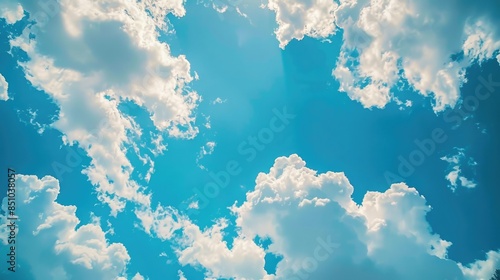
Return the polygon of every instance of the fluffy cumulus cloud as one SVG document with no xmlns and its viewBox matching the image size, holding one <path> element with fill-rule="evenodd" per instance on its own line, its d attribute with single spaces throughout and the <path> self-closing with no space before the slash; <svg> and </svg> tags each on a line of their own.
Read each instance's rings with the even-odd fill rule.
<svg viewBox="0 0 500 280">
<path fill-rule="evenodd" d="M 455 148 L 455 153 L 447 156 L 441 157 L 441 160 L 446 161 L 448 164 L 449 173 L 445 177 L 450 183 L 449 187 L 454 191 L 459 187 L 472 188 L 476 187 L 477 183 L 473 179 L 469 179 L 463 175 L 463 168 L 466 168 L 466 171 L 471 172 L 475 172 L 475 168 L 474 168 L 477 164 L 472 157 L 467 157 L 465 154 L 465 149 L 461 148 Z"/>
<path fill-rule="evenodd" d="M 138 181 L 131 180 L 134 169 L 125 151 L 140 139 L 150 142 L 163 141 L 161 134 L 177 138 L 193 138 L 199 130 L 194 126 L 195 119 L 193 112 L 200 100 L 199 95 L 185 86 L 191 81 L 190 64 L 184 56 L 172 56 L 168 45 L 158 39 L 160 31 L 167 31 L 166 15 L 170 13 L 176 16 L 184 16 L 183 0 L 167 1 L 127 1 L 119 0 L 93 1 L 71 1 L 67 0 L 31 1 L 25 0 L 18 3 L 33 22 L 25 28 L 22 35 L 9 41 L 12 48 L 19 48 L 27 53 L 29 61 L 19 63 L 25 71 L 26 77 L 34 86 L 46 92 L 60 107 L 58 119 L 52 126 L 62 132 L 64 142 L 68 145 L 79 145 L 91 159 L 91 164 L 84 171 L 92 184 L 96 186 L 100 200 L 108 204 L 114 214 L 122 210 L 128 200 L 141 205 L 149 205 L 150 197 Z M 120 108 L 127 102 L 133 102 L 148 113 L 154 126 L 153 131 L 144 134 L 141 127 Z M 151 168 L 143 178 L 148 180 L 154 166 L 151 158 L 138 154 L 139 158 L 147 158 Z M 160 147 L 165 147 L 161 142 L 155 144 Z M 133 149 L 138 153 L 149 152 Z"/>
<path fill-rule="evenodd" d="M 56 201 L 60 190 L 59 182 L 55 178 L 47 176 L 40 179 L 35 176 L 18 175 L 16 182 L 16 209 L 17 223 L 16 251 L 18 270 L 13 275 L 20 278 L 8 278 L 12 279 L 117 279 L 121 277 L 126 277 L 126 267 L 130 259 L 127 251 L 122 243 L 109 243 L 104 232 L 99 224 L 99 219 L 93 219 L 93 223 L 81 225 L 76 213 L 76 207 L 61 205 Z M 0 214 L 0 238 L 3 244 L 2 249 L 2 256 L 12 244 L 8 245 L 8 238 L 10 231 L 7 218 L 11 214 Z M 1 209 L 6 212 L 8 200 L 4 198 Z"/>
<path fill-rule="evenodd" d="M 285 158 L 278 158 L 268 174 L 262 173 L 257 177 L 255 190 L 248 193 L 245 203 L 233 209 L 237 215 L 237 225 L 242 228 L 242 234 L 249 237 L 269 238 L 272 242 L 267 251 L 284 258 L 277 266 L 276 279 L 303 279 L 307 276 L 312 279 L 328 279 L 333 276 L 345 279 L 440 279 L 460 277 L 462 273 L 455 263 L 446 259 L 446 251 L 450 243 L 442 239 L 431 231 L 425 217 L 430 208 L 416 190 L 403 184 L 394 184 L 385 193 L 371 192 L 366 194 L 361 205 L 357 205 L 351 198 L 354 189 L 344 174 L 331 172 L 319 174 L 305 167 L 305 162 L 296 155 Z M 425 267 L 430 269 L 420 272 L 428 275 L 417 274 Z"/>
<path fill-rule="evenodd" d="M 180 222 L 181 218 L 176 210 L 170 207 L 164 207 L 160 203 L 154 211 L 150 208 L 136 209 L 135 212 L 140 221 L 140 225 L 136 225 L 142 228 L 147 234 L 154 235 L 158 238 L 162 240 L 170 239 L 174 236 L 174 232 L 182 227 Z"/>
<path fill-rule="evenodd" d="M 8 94 L 8 84 L 3 75 L 0 74 L 0 100 L 1 100 L 5 101 L 9 99 Z"/>
<path fill-rule="evenodd" d="M 207 270 L 206 277 L 213 279 L 225 279 L 229 278 L 242 279 L 272 279 L 266 273 L 264 269 L 264 263 L 265 251 L 260 247 L 251 239 L 244 236 L 238 236 L 233 241 L 231 249 L 223 239 L 224 235 L 224 230 L 228 225 L 227 220 L 223 219 L 218 220 L 215 225 L 205 230 L 201 230 L 198 226 L 185 219 L 181 221 L 182 227 L 182 235 L 176 239 L 178 260 L 181 265 L 191 265 L 197 267 L 201 266 Z"/>
<path fill-rule="evenodd" d="M 11 0 L 4 0 L 0 5 L 0 18 L 4 18 L 5 19 L 7 24 L 11 24 L 15 23 L 20 20 L 24 17 L 24 11 L 21 5 L 15 1 Z"/>
<path fill-rule="evenodd" d="M 489 280 L 495 274 L 496 270 L 500 268 L 500 251 L 491 251 L 487 253 L 486 260 L 481 260 L 467 266 L 460 265 L 463 271 L 465 276 L 469 279 L 480 279 Z"/>
<path fill-rule="evenodd" d="M 498 252 L 490 251 L 484 259 L 465 266 L 447 258 L 447 251 L 451 244 L 432 231 L 425 217 L 431 208 L 417 190 L 402 183 L 394 184 L 384 192 L 368 192 L 359 206 L 351 199 L 354 189 L 344 173 L 327 172 L 322 174 L 308 168 L 299 156 L 279 157 L 268 173 L 261 173 L 257 176 L 255 189 L 247 193 L 244 203 L 236 203 L 230 208 L 236 217 L 237 233 L 230 247 L 224 239 L 228 221 L 222 218 L 209 228 L 201 229 L 187 218 L 174 210 L 161 208 L 155 213 L 150 214 L 143 225 L 152 235 L 155 231 L 165 240 L 172 240 L 181 264 L 204 268 L 207 278 L 262 279 L 330 279 L 334 277 L 345 279 L 488 279 L 500 265 Z M 282 257 L 277 266 L 275 274 L 268 274 L 264 269 L 266 254 L 271 254 Z M 271 244 L 265 247 L 257 240 L 269 240 Z"/>
<path fill-rule="evenodd" d="M 432 96 L 434 111 L 441 111 L 448 106 L 454 107 L 460 96 L 460 87 L 465 81 L 465 69 L 474 62 L 494 58 L 499 59 L 500 39 L 500 21 L 495 11 L 500 10 L 499 1 L 435 1 L 427 0 L 423 1 L 411 0 L 406 1 L 388 0 L 342 0 L 337 8 L 333 1 L 306 1 L 304 5 L 296 1 L 270 0 L 268 7 L 276 12 L 278 26 L 276 34 L 282 48 L 292 39 L 301 39 L 304 35 L 314 37 L 326 37 L 335 33 L 334 24 L 343 30 L 343 42 L 337 64 L 331 73 L 340 82 L 340 90 L 346 92 L 351 99 L 358 101 L 365 107 L 383 107 L 394 98 L 393 89 L 407 86 L 425 96 Z"/>
<path fill-rule="evenodd" d="M 316 38 L 325 38 L 334 33 L 335 29 L 334 18 L 334 13 L 338 5 L 333 0 L 308 0 L 304 1 L 292 0 L 269 0 L 267 7 L 276 13 L 276 19 L 278 26 L 275 32 L 280 48 L 284 48 L 292 39 L 296 39 L 301 40 L 305 36 Z"/>
<path fill-rule="evenodd" d="M 225 218 L 218 219 L 214 225 L 205 229 L 201 229 L 187 217 L 174 208 L 158 205 L 156 210 L 146 209 L 137 210 L 136 213 L 140 220 L 139 227 L 152 236 L 164 241 L 168 241 L 173 247 L 176 253 L 179 263 L 184 266 L 189 265 L 199 268 L 204 268 L 207 279 L 233 278 L 240 279 L 271 279 L 266 273 L 264 269 L 264 258 L 265 254 L 264 249 L 260 247 L 251 239 L 240 236 L 233 240 L 233 245 L 231 249 L 223 239 L 229 222 Z M 182 279 L 180 272 L 179 276 Z"/>
</svg>

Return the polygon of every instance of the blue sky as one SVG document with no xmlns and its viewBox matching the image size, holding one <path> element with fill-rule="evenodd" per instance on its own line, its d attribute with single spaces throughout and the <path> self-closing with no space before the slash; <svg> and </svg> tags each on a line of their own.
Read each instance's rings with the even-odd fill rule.
<svg viewBox="0 0 500 280">
<path fill-rule="evenodd" d="M 0 110 L 2 114 L 1 167 L 16 169 L 18 222 L 15 273 L 2 268 L 5 279 L 328 279 L 489 279 L 500 266 L 499 190 L 496 186 L 500 132 L 498 111 L 500 83 L 500 35 L 497 2 L 436 4 L 431 1 L 263 1 L 259 4 L 248 1 L 107 1 L 108 5 L 49 1 L 48 7 L 35 1 L 7 1 L 0 4 Z M 7 212 L 1 213 L 2 255 L 8 254 Z"/>
</svg>

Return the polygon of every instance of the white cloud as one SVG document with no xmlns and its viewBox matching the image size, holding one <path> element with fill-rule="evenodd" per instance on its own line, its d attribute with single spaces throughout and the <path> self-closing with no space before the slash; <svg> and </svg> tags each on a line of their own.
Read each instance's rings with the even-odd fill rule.
<svg viewBox="0 0 500 280">
<path fill-rule="evenodd" d="M 197 164 L 201 169 L 205 170 L 206 168 L 204 165 L 200 164 L 200 162 L 206 155 L 210 155 L 213 153 L 216 146 L 216 142 L 212 141 L 210 141 L 200 148 L 200 150 L 199 155 L 198 155 L 196 160 Z"/>
<path fill-rule="evenodd" d="M 0 4 L 0 18 L 4 18 L 5 19 L 7 24 L 13 24 L 20 20 L 24 17 L 24 11 L 21 5 L 15 2 L 17 1 L 7 0 L 3 0 Z"/>
<path fill-rule="evenodd" d="M 339 278 L 354 279 L 363 279 L 370 275 L 370 279 L 439 279 L 461 277 L 460 268 L 451 261 L 445 259 L 447 247 L 451 244 L 430 231 L 430 227 L 424 217 L 430 208 L 416 190 L 403 184 L 394 184 L 385 193 L 371 192 L 366 194 L 361 205 L 357 205 L 351 198 L 354 189 L 343 173 L 330 172 L 319 174 L 305 167 L 305 162 L 295 155 L 286 158 L 278 158 L 268 174 L 260 173 L 256 180 L 256 186 L 254 191 L 247 193 L 246 201 L 239 207 L 234 207 L 234 211 L 238 215 L 237 224 L 242 229 L 242 234 L 252 239 L 256 236 L 273 240 L 268 250 L 285 258 L 277 266 L 277 279 L 288 279 L 295 275 L 307 275 L 313 279 L 328 279 L 334 272 Z M 314 248 L 318 246 L 318 238 L 331 244 L 329 252 L 326 248 L 322 254 L 329 253 L 327 258 L 323 260 L 314 259 Z M 423 267 L 433 267 L 424 271 Z M 403 247 L 410 249 L 402 251 Z"/>
<path fill-rule="evenodd" d="M 212 101 L 212 104 L 221 104 L 227 102 L 227 99 L 222 100 L 220 97 L 217 97 L 216 99 Z"/>
<path fill-rule="evenodd" d="M 162 155 L 164 151 L 168 150 L 167 149 L 167 146 L 164 142 L 163 136 L 161 134 L 154 136 L 154 135 L 151 131 L 150 134 L 152 139 L 151 144 L 153 145 L 153 149 L 151 149 L 151 153 L 152 152 L 154 156 Z"/>
<path fill-rule="evenodd" d="M 208 129 L 211 129 L 211 124 L 210 117 L 211 116 L 207 115 L 202 114 L 202 115 L 205 119 L 205 122 L 204 127 Z"/>
<path fill-rule="evenodd" d="M 152 140 L 155 147 L 151 152 L 156 156 L 166 150 L 160 132 L 176 138 L 192 138 L 198 133 L 193 113 L 200 99 L 197 93 L 185 86 L 194 79 L 190 76 L 190 64 L 184 56 L 172 57 L 168 44 L 158 40 L 158 30 L 166 30 L 165 16 L 169 13 L 182 17 L 185 13 L 182 0 L 168 1 L 133 1 L 111 0 L 105 2 L 61 0 L 41 3 L 34 1 L 20 1 L 21 5 L 37 23 L 26 28 L 21 36 L 11 40 L 11 46 L 20 48 L 28 54 L 30 61 L 20 63 L 33 86 L 45 91 L 60 107 L 59 119 L 51 126 L 62 132 L 65 143 L 70 145 L 76 143 L 92 158 L 91 165 L 83 171 L 97 190 L 99 199 L 110 206 L 113 216 L 124 209 L 127 200 L 148 207 L 151 197 L 139 183 L 131 179 L 134 169 L 125 151 L 131 146 L 132 137 L 140 138 L 142 134 L 141 127 L 130 117 L 120 111 L 117 107 L 124 101 L 132 101 L 148 112 L 158 133 Z M 153 170 L 141 177 L 147 181 Z"/>
<path fill-rule="evenodd" d="M 496 269 L 500 269 L 500 251 L 489 251 L 486 255 L 486 260 L 479 260 L 471 264 L 466 266 L 460 265 L 467 279 L 471 279 L 490 280 L 492 276 L 495 273 Z"/>
<path fill-rule="evenodd" d="M 495 57 L 495 53 L 500 49 L 500 37 L 497 30 L 498 26 L 493 26 L 497 23 L 490 21 L 490 18 L 486 17 L 487 18 L 480 18 L 476 21 L 471 21 L 470 24 L 466 25 L 466 29 L 465 31 L 467 38 L 463 45 L 463 49 L 466 55 L 479 61 L 490 59 Z"/>
<path fill-rule="evenodd" d="M 178 258 L 178 262 L 182 265 L 191 265 L 195 267 L 203 267 L 207 268 L 206 277 L 212 279 L 236 277 L 238 279 L 272 279 L 265 276 L 264 265 L 264 250 L 255 244 L 252 240 L 242 237 L 236 238 L 233 242 L 233 246 L 230 250 L 227 245 L 223 240 L 223 231 L 227 226 L 227 220 L 223 219 L 219 219 L 212 227 L 202 230 L 198 226 L 194 224 L 186 217 L 180 214 L 174 209 L 159 205 L 155 211 L 147 209 L 135 212 L 141 221 L 140 227 L 149 234 L 163 240 L 168 240 L 172 241 Z M 167 256 L 163 252 L 160 256 Z"/>
<path fill-rule="evenodd" d="M 140 273 L 136 273 L 132 279 L 133 280 L 145 280 L 145 279 Z"/>
<path fill-rule="evenodd" d="M 238 237 L 233 240 L 233 245 L 230 250 L 227 245 L 223 240 L 223 231 L 228 225 L 226 219 L 219 219 L 216 224 L 207 230 L 203 231 L 196 225 L 186 220 L 182 220 L 182 237 L 177 241 L 180 247 L 177 251 L 178 259 L 181 265 L 203 266 L 208 269 L 206 277 L 218 279 L 222 278 L 251 279 L 268 279 L 264 270 L 264 258 L 265 254 L 264 250 L 255 244 L 251 239 L 243 237 Z"/>
<path fill-rule="evenodd" d="M 276 13 L 276 20 L 279 27 L 274 31 L 279 42 L 280 48 L 284 49 L 289 42 L 294 39 L 301 40 L 305 36 L 316 38 L 325 38 L 334 33 L 335 31 L 334 16 L 334 12 L 338 5 L 334 1 L 328 0 L 309 0 L 305 1 L 289 0 L 269 0 L 267 7 Z"/>
<path fill-rule="evenodd" d="M 34 110 L 30 108 L 26 109 L 28 110 L 18 110 L 16 111 L 20 122 L 25 123 L 23 124 L 29 125 L 36 129 L 39 134 L 43 134 L 46 129 L 48 128 L 48 125 L 44 123 L 41 123 L 37 121 L 38 114 L 38 110 Z"/>
<path fill-rule="evenodd" d="M 179 280 L 187 280 L 187 278 L 186 278 L 181 270 L 178 271 Z"/>
<path fill-rule="evenodd" d="M 208 155 L 212 154 L 216 145 L 217 144 L 213 141 L 210 141 L 206 143 L 205 146 L 202 147 L 201 153 L 204 155 Z"/>
<path fill-rule="evenodd" d="M 403 2 L 395 0 L 341 0 L 337 9 L 333 1 L 306 1 L 302 6 L 294 1 L 269 0 L 268 8 L 275 11 L 279 27 L 276 34 L 282 48 L 293 38 L 301 39 L 304 35 L 312 37 L 326 37 L 335 33 L 334 24 L 343 30 L 343 41 L 337 64 L 332 74 L 340 83 L 340 90 L 346 92 L 351 99 L 358 101 L 365 107 L 375 107 L 382 108 L 395 97 L 393 91 L 403 82 L 424 96 L 432 96 L 434 100 L 433 105 L 435 111 L 442 111 L 448 106 L 454 107 L 460 96 L 460 88 L 465 81 L 465 69 L 475 61 L 482 61 L 496 57 L 500 48 L 500 23 L 494 11 L 498 11 L 500 6 L 496 0 L 480 3 L 462 0 L 458 2 L 449 0 L 439 2 L 428 0 L 422 1 L 412 0 Z M 466 57 L 460 61 L 451 58 L 462 51 Z M 318 30 L 311 34 L 306 30 Z M 317 18 L 316 22 L 306 18 Z M 331 3 L 325 8 L 326 2 Z"/>
<path fill-rule="evenodd" d="M 467 158 L 465 154 L 465 149 L 461 148 L 455 148 L 456 153 L 448 156 L 441 157 L 441 160 L 448 162 L 450 171 L 445 177 L 450 183 L 449 187 L 454 191 L 460 186 L 468 188 L 474 188 L 478 185 L 473 179 L 469 179 L 462 175 L 462 167 L 466 167 L 472 169 L 474 172 L 474 168 L 477 164 L 472 157 Z"/>
<path fill-rule="evenodd" d="M 188 209 L 199 209 L 199 202 L 197 201 L 193 201 L 188 205 Z"/>
<path fill-rule="evenodd" d="M 51 176 L 47 176 L 40 179 L 35 176 L 16 175 L 16 214 L 19 218 L 16 222 L 18 227 L 16 241 L 16 250 L 17 262 L 20 266 L 16 272 L 24 279 L 22 275 L 30 275 L 29 279 L 112 279 L 121 276 L 125 276 L 126 268 L 130 258 L 124 245 L 120 243 L 109 243 L 104 232 L 99 224 L 99 219 L 94 217 L 92 223 L 81 225 L 76 213 L 77 207 L 61 205 L 56 201 L 60 190 L 59 182 Z M 8 224 L 6 215 L 0 214 L 0 237 L 3 244 L 7 244 Z M 3 199 L 2 210 L 7 211 L 7 198 Z"/>
<path fill-rule="evenodd" d="M 162 240 L 166 240 L 172 238 L 176 230 L 180 229 L 181 225 L 179 221 L 180 219 L 176 210 L 169 207 L 165 207 L 159 204 L 154 212 L 151 208 L 136 209 L 135 213 L 141 222 L 139 226 L 147 233 L 155 236 Z"/>
<path fill-rule="evenodd" d="M 0 100 L 1 100 L 5 101 L 9 99 L 8 92 L 8 84 L 3 75 L 0 74 Z"/>
<path fill-rule="evenodd" d="M 447 250 L 452 244 L 433 232 L 425 217 L 431 208 L 417 190 L 402 183 L 394 184 L 384 192 L 368 192 L 359 206 L 351 199 L 354 189 L 344 173 L 327 172 L 320 174 L 306 167 L 304 161 L 296 155 L 278 158 L 268 173 L 261 173 L 257 176 L 255 189 L 247 193 L 245 201 L 240 205 L 236 202 L 231 208 L 236 217 L 236 234 L 231 249 L 224 239 L 228 225 L 228 219 L 220 218 L 210 227 L 203 229 L 175 211 L 167 211 L 163 208 L 150 216 L 150 220 L 145 219 L 143 225 L 148 230 L 155 231 L 153 223 L 168 225 L 167 235 L 159 233 L 162 239 L 171 239 L 181 264 L 205 268 L 205 278 L 214 279 L 224 278 L 245 279 L 331 279 L 332 275 L 341 279 L 475 279 L 478 274 L 488 280 L 495 268 L 500 266 L 498 252 L 490 251 L 485 261 L 479 260 L 466 266 L 447 258 Z M 269 252 L 284 258 L 278 263 L 276 275 L 268 275 L 264 269 L 264 258 Z M 264 248 L 255 242 L 256 237 L 271 240 L 271 246 Z"/>
<path fill-rule="evenodd" d="M 241 16 L 248 19 L 248 15 L 247 15 L 240 10 L 241 5 L 242 6 L 246 6 L 246 4 L 242 3 L 245 1 L 243 0 L 205 0 L 200 3 L 202 3 L 206 6 L 211 6 L 218 14 L 220 20 L 224 19 L 224 18 L 223 14 L 229 11 L 231 12 L 235 12 Z"/>
<path fill-rule="evenodd" d="M 476 187 L 477 184 L 473 181 L 470 180 L 465 177 L 461 176 L 460 178 L 459 176 L 459 179 L 461 183 L 462 186 L 468 188 L 472 188 Z"/>
</svg>

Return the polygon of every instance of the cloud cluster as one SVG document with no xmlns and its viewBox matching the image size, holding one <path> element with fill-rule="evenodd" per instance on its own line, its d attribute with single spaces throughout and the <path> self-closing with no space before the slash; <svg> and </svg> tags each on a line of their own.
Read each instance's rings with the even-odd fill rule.
<svg viewBox="0 0 500 280">
<path fill-rule="evenodd" d="M 18 268 L 14 275 L 20 279 L 116 279 L 120 277 L 126 277 L 126 267 L 130 258 L 124 245 L 120 243 L 109 243 L 97 219 L 93 223 L 81 225 L 76 213 L 77 207 L 61 205 L 56 201 L 60 190 L 59 182 L 51 176 L 47 176 L 40 179 L 35 176 L 18 175 L 16 179 L 16 215 L 18 216 L 17 225 L 16 252 Z M 2 252 L 9 247 L 7 237 L 9 233 L 7 218 L 7 198 L 3 198 L 2 209 L 6 214 L 0 214 L 0 238 L 4 246 Z"/>
<path fill-rule="evenodd" d="M 269 0 L 268 8 L 276 12 L 278 26 L 276 34 L 282 48 L 292 39 L 302 39 L 304 35 L 318 38 L 325 38 L 335 33 L 334 24 L 342 30 L 343 38 L 341 50 L 333 75 L 340 83 L 340 90 L 346 92 L 351 99 L 358 101 L 365 107 L 374 107 L 383 108 L 389 101 L 397 99 L 392 90 L 407 86 L 424 96 L 432 96 L 434 100 L 433 105 L 435 111 L 441 111 L 456 104 L 460 96 L 460 87 L 465 81 L 465 70 L 471 64 L 500 56 L 500 22 L 494 11 L 500 10 L 500 4 L 496 1 L 483 1 L 479 2 L 446 0 L 437 2 L 429 0 L 422 1 L 410 0 L 406 1 L 388 0 L 342 0 L 338 7 L 331 1 L 306 1 L 304 5 L 299 1 Z M 313 18 L 318 20 L 307 20 Z"/>
<path fill-rule="evenodd" d="M 463 174 L 462 167 L 466 167 L 471 168 L 477 165 L 473 158 L 469 157 L 468 160 L 465 154 L 465 149 L 461 148 L 455 148 L 456 153 L 448 156 L 441 157 L 440 159 L 447 162 L 449 165 L 448 169 L 452 170 L 444 177 L 450 182 L 449 187 L 454 191 L 460 186 L 467 188 L 474 188 L 477 184 L 474 180 L 466 178 Z"/>
<path fill-rule="evenodd" d="M 460 265 L 463 272 L 467 279 L 482 279 L 487 280 L 491 279 L 497 269 L 500 269 L 500 251 L 489 251 L 487 254 L 486 259 L 477 261 L 469 265 L 465 266 Z"/>
<path fill-rule="evenodd" d="M 7 24 L 11 24 L 15 23 L 20 20 L 24 17 L 24 11 L 21 5 L 15 1 L 11 0 L 4 0 L 0 5 L 0 18 L 4 18 L 5 19 Z"/>
<path fill-rule="evenodd" d="M 190 221 L 185 219 L 181 221 L 182 227 L 182 236 L 175 239 L 177 250 L 176 249 L 178 260 L 181 265 L 191 265 L 197 267 L 201 266 L 207 269 L 206 277 L 217 279 L 224 278 L 247 279 L 273 279 L 266 275 L 264 268 L 265 260 L 264 262 L 265 253 L 263 249 L 254 243 L 252 239 L 241 236 L 236 237 L 232 243 L 231 249 L 223 239 L 224 235 L 224 230 L 228 225 L 227 220 L 223 219 L 219 219 L 215 225 L 205 230 L 202 230 Z"/>
<path fill-rule="evenodd" d="M 289 279 L 306 275 L 313 279 L 328 279 L 334 276 L 343 279 L 421 279 L 440 279 L 460 277 L 462 273 L 455 263 L 446 259 L 446 249 L 451 244 L 432 232 L 425 218 L 426 214 L 430 209 L 425 200 L 415 189 L 402 184 L 394 184 L 385 193 L 367 192 L 361 205 L 357 205 L 351 198 L 354 188 L 343 173 L 328 172 L 320 175 L 305 166 L 305 162 L 295 154 L 289 157 L 278 158 L 268 174 L 260 173 L 256 180 L 255 190 L 248 193 L 246 200 L 241 206 L 232 208 L 237 215 L 237 224 L 242 230 L 242 234 L 250 238 L 269 238 L 272 242 L 267 251 L 284 258 L 277 266 L 276 279 Z M 332 245 L 328 257 L 322 261 L 315 260 L 313 250 L 318 244 L 318 238 Z M 433 267 L 423 272 L 425 277 L 414 272 Z"/>
<path fill-rule="evenodd" d="M 139 183 L 131 179 L 134 169 L 127 155 L 127 149 L 141 138 L 143 131 L 133 118 L 121 111 L 119 106 L 126 101 L 131 101 L 147 112 L 154 126 L 151 142 L 163 141 L 162 134 L 178 138 L 192 138 L 198 133 L 193 112 L 200 101 L 200 96 L 186 85 L 193 80 L 190 73 L 190 64 L 184 56 L 171 56 L 169 45 L 159 40 L 159 32 L 167 31 L 166 15 L 170 13 L 182 17 L 185 13 L 182 0 L 170 1 L 125 1 L 121 0 L 91 1 L 48 0 L 43 2 L 26 0 L 19 3 L 32 22 L 24 30 L 22 35 L 9 41 L 12 48 L 19 48 L 27 53 L 29 61 L 19 62 L 32 85 L 48 94 L 60 108 L 58 119 L 52 126 L 62 132 L 65 144 L 70 145 L 76 144 L 86 151 L 92 162 L 84 171 L 97 190 L 99 199 L 110 206 L 113 214 L 123 210 L 127 201 L 149 206 L 150 196 Z M 143 177 L 148 181 L 151 171 Z M 163 143 L 155 143 L 159 147 L 164 147 Z"/>
<path fill-rule="evenodd" d="M 293 39 L 301 40 L 305 36 L 316 38 L 323 38 L 327 37 L 335 32 L 334 13 L 338 6 L 334 1 L 328 0 L 315 0 L 299 1 L 277 0 L 268 0 L 267 8 L 275 12 L 278 28 L 274 31 L 279 42 L 280 48 L 284 49 L 287 44 Z"/>
<path fill-rule="evenodd" d="M 261 173 L 257 176 L 255 189 L 247 193 L 245 201 L 239 206 L 237 202 L 230 208 L 236 217 L 237 234 L 233 239 L 230 247 L 224 239 L 229 222 L 223 218 L 218 219 L 214 225 L 203 230 L 176 211 L 161 211 L 150 218 L 145 227 L 154 231 L 153 223 L 167 225 L 168 230 L 157 226 L 159 235 L 174 242 L 180 264 L 204 268 L 208 278 L 261 279 L 331 279 L 335 277 L 341 279 L 488 279 L 500 265 L 498 258 L 499 252 L 491 251 L 484 259 L 465 266 L 447 258 L 447 249 L 451 244 L 432 231 L 425 217 L 431 208 L 417 190 L 402 183 L 394 184 L 384 192 L 368 192 L 359 206 L 351 199 L 354 189 L 344 173 L 327 172 L 320 174 L 306 167 L 304 161 L 296 155 L 278 158 L 268 173 Z M 264 269 L 266 254 L 273 254 L 282 258 L 277 266 L 275 274 L 268 274 Z M 265 248 L 256 240 L 269 240 L 271 244 Z M 485 278 L 476 278 L 480 275 Z"/>
<path fill-rule="evenodd" d="M 205 156 L 210 155 L 214 152 L 216 146 L 216 142 L 212 141 L 210 141 L 208 142 L 200 148 L 200 151 L 196 159 L 197 164 L 201 169 L 206 170 L 207 168 L 202 164 L 200 162 Z"/>
</svg>

